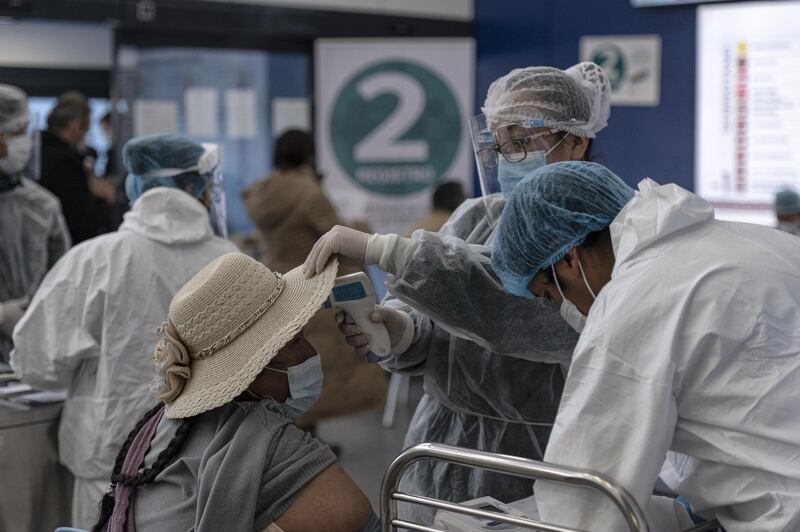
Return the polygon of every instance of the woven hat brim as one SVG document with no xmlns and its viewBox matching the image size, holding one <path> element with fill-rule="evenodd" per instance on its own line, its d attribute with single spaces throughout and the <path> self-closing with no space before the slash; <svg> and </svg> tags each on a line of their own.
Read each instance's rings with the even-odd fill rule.
<svg viewBox="0 0 800 532">
<path fill-rule="evenodd" d="M 332 290 L 338 269 L 338 261 L 333 259 L 321 274 L 305 280 L 301 266 L 284 275 L 285 286 L 281 294 L 265 314 L 233 341 L 208 357 L 191 361 L 191 375 L 179 396 L 166 406 L 164 415 L 169 418 L 182 418 L 191 417 L 219 407 L 240 396 L 276 355 L 307 323 L 320 309 Z"/>
</svg>

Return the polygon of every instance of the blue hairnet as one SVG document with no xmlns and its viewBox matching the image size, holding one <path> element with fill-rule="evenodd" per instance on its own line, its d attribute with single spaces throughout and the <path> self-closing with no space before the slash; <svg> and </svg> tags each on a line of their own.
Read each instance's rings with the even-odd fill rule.
<svg viewBox="0 0 800 532">
<path fill-rule="evenodd" d="M 146 177 L 147 173 L 162 169 L 188 169 L 196 165 L 204 152 L 204 148 L 186 137 L 170 134 L 162 134 L 137 137 L 128 141 L 123 150 L 123 163 L 128 173 L 125 185 L 126 194 L 132 205 L 145 191 L 157 187 L 169 187 L 187 190 L 193 186 L 191 191 L 195 197 L 200 197 L 204 192 L 212 180 L 212 174 L 202 175 L 194 170 L 171 177 Z"/>
<path fill-rule="evenodd" d="M 782 190 L 776 194 L 775 207 L 776 212 L 778 215 L 791 214 L 800 214 L 800 195 L 794 191 L 788 190 Z"/>
<path fill-rule="evenodd" d="M 559 261 L 574 247 L 582 244 L 589 234 L 607 227 L 634 195 L 634 191 L 612 172 L 600 164 L 581 161 L 571 161 L 546 165 L 531 173 L 516 187 L 504 209 L 496 240 L 493 246 L 492 263 L 507 292 L 524 297 L 533 297 L 527 287 L 535 275 Z"/>
</svg>

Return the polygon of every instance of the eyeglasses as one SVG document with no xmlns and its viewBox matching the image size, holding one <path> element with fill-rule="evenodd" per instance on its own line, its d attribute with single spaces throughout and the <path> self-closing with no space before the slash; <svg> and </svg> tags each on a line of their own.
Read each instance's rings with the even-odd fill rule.
<svg viewBox="0 0 800 532">
<path fill-rule="evenodd" d="M 513 138 L 503 143 L 499 143 L 499 137 L 496 130 L 492 132 L 493 144 L 485 147 L 478 150 L 478 156 L 482 164 L 486 168 L 496 168 L 499 163 L 499 153 L 508 163 L 518 163 L 524 160 L 527 156 L 529 151 L 549 150 L 549 145 L 540 139 L 553 135 L 556 131 L 551 130 L 538 133 L 520 138 Z M 522 124 L 511 124 L 503 127 L 508 128 L 515 126 L 524 127 Z"/>
</svg>

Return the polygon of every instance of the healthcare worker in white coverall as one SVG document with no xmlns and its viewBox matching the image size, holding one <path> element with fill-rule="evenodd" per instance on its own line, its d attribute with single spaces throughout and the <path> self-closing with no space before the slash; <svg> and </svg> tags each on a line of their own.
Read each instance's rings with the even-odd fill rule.
<svg viewBox="0 0 800 532">
<path fill-rule="evenodd" d="M 682 188 L 643 180 L 636 193 L 609 170 L 593 162 L 564 162 L 538 169 L 518 185 L 505 208 L 491 260 L 507 291 L 523 297 L 542 296 L 566 308 L 564 312 L 581 331 L 544 461 L 600 471 L 624 486 L 650 516 L 658 512 L 658 505 L 651 495 L 657 475 L 676 493 L 689 500 L 698 516 L 718 519 L 727 532 L 800 531 L 800 239 L 767 227 L 716 220 L 710 204 Z M 621 515 L 608 501 L 592 492 L 541 481 L 535 484 L 536 502 L 543 520 L 580 529 L 625 530 Z"/>
<path fill-rule="evenodd" d="M 589 158 L 593 139 L 607 124 L 610 111 L 610 86 L 603 70 L 593 63 L 581 63 L 564 71 L 550 66 L 515 69 L 491 84 L 481 114 L 469 121 L 485 197 L 464 202 L 439 232 L 417 231 L 410 240 L 396 235 L 370 235 L 342 227 L 335 228 L 319 240 L 306 263 L 307 275 L 323 268 L 332 252 L 359 263 L 377 264 L 390 275 L 386 283 L 391 294 L 372 318 L 385 323 L 392 339 L 392 355 L 381 363 L 385 370 L 424 377 L 425 393 L 416 410 L 403 445 L 436 442 L 541 460 L 549 436 L 577 335 L 561 318 L 558 307 L 542 301 L 530 301 L 505 294 L 489 263 L 490 243 L 506 198 L 517 183 L 535 168 L 557 161 Z M 457 502 L 488 495 L 507 502 L 531 496 L 529 481 L 441 462 L 425 461 L 413 465 L 401 481 L 400 490 Z M 370 339 L 355 325 L 341 324 L 340 329 L 359 354 L 368 353 Z M 434 513 L 428 509 L 400 504 L 400 513 L 419 522 L 430 522 Z M 525 386 L 508 386 L 516 380 Z"/>
<path fill-rule="evenodd" d="M 193 276 L 216 257 L 235 250 L 235 246 L 214 234 L 209 213 L 215 210 L 214 176 L 219 164 L 213 151 L 175 134 L 135 138 L 125 146 L 123 157 L 128 174 L 125 190 L 133 204 L 118 231 L 86 241 L 72 249 L 48 273 L 15 331 L 11 365 L 22 381 L 40 389 L 68 389 L 59 430 L 59 458 L 75 477 L 72 525 L 87 529 L 97 520 L 100 500 L 107 489 L 117 451 L 141 413 L 156 402 L 148 389 L 152 376 L 152 345 L 172 297 Z"/>
<path fill-rule="evenodd" d="M 10 85 L 0 84 L 0 369 L 6 364 L 11 350 L 11 337 L 14 327 L 23 314 L 34 292 L 48 270 L 70 248 L 70 238 L 58 198 L 45 189 L 26 177 L 25 173 L 33 150 L 34 141 L 28 133 L 29 119 L 27 95 L 20 88 Z"/>
</svg>

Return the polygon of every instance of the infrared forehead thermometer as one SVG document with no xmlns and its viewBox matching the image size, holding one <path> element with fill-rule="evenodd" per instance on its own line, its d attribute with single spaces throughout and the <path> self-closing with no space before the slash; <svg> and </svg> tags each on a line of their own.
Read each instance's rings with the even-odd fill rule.
<svg viewBox="0 0 800 532">
<path fill-rule="evenodd" d="M 369 279 L 365 273 L 360 272 L 339 277 L 335 280 L 334 287 L 328 301 L 331 306 L 346 312 L 345 323 L 353 323 L 363 330 L 364 334 L 369 335 L 371 351 L 367 356 L 368 362 L 377 362 L 381 359 L 390 355 L 391 348 L 389 334 L 384 324 L 372 322 L 369 317 L 374 310 L 377 302 L 374 289 Z"/>
</svg>

